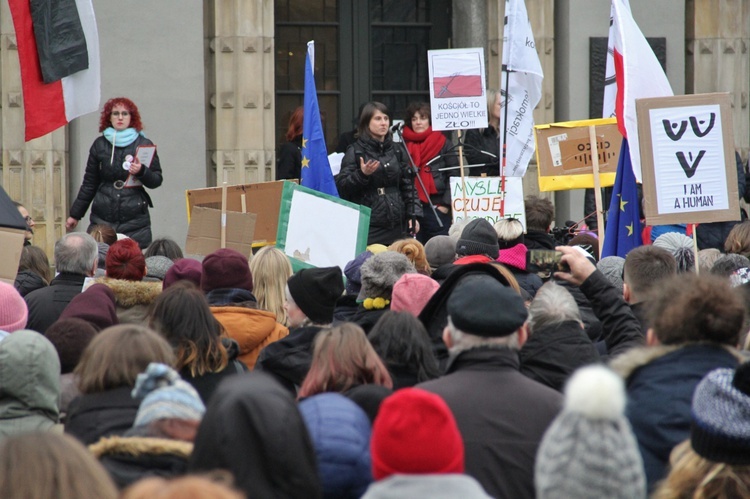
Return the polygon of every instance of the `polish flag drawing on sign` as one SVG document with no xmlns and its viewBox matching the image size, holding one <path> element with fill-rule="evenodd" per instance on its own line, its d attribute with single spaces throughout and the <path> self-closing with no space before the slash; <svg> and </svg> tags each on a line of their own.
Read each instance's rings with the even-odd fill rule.
<svg viewBox="0 0 750 499">
<path fill-rule="evenodd" d="M 482 62 L 476 53 L 465 53 L 463 54 L 453 54 L 435 55 L 432 59 L 433 69 L 432 67 L 434 97 L 438 99 L 443 98 L 468 97 L 479 97 L 483 95 L 482 80 Z"/>
<path fill-rule="evenodd" d="M 35 35 L 30 0 L 8 0 L 15 29 L 21 74 L 25 122 L 25 141 L 29 141 L 47 134 L 65 125 L 74 118 L 98 110 L 100 99 L 100 60 L 97 29 L 92 0 L 75 0 L 75 2 L 60 3 L 66 11 L 61 15 L 66 16 L 77 15 L 80 19 L 81 30 L 76 33 L 84 36 L 88 57 L 88 69 L 80 70 L 51 83 L 45 83 L 43 79 L 37 42 Z M 65 41 L 60 37 L 56 37 L 55 42 L 59 43 Z"/>
</svg>

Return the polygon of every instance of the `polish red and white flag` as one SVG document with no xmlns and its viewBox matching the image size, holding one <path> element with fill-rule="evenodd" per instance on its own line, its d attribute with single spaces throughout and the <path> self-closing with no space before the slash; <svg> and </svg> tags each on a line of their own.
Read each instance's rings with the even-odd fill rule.
<svg viewBox="0 0 750 499">
<path fill-rule="evenodd" d="M 16 34 L 22 83 L 25 123 L 25 140 L 29 141 L 47 134 L 65 125 L 75 118 L 98 110 L 101 93 L 100 60 L 98 34 L 92 0 L 74 0 L 56 3 L 58 10 L 50 12 L 47 4 L 38 0 L 8 0 Z M 53 23 L 40 22 L 40 12 L 44 8 L 46 14 L 51 15 L 53 20 L 62 19 L 83 29 L 73 30 L 70 37 L 57 36 L 54 30 L 59 28 Z M 66 52 L 70 43 L 79 47 L 85 44 L 85 51 L 88 61 L 80 71 L 80 58 L 65 57 L 52 61 L 44 59 Z M 66 76 L 48 83 L 44 82 L 42 67 L 49 63 L 53 65 Z M 61 43 L 67 46 L 53 46 Z M 35 34 L 35 28 L 41 31 Z"/>
</svg>

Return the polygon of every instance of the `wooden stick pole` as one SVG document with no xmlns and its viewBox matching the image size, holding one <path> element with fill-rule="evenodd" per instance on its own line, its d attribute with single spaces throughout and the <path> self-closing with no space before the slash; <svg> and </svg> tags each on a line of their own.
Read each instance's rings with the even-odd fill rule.
<svg viewBox="0 0 750 499">
<path fill-rule="evenodd" d="M 227 211 L 226 207 L 227 203 L 227 182 L 223 182 L 222 185 L 221 211 L 221 233 L 220 248 L 226 248 L 226 223 Z"/>
<path fill-rule="evenodd" d="M 596 129 L 592 124 L 589 128 L 589 134 L 591 149 L 591 154 L 593 167 L 594 187 L 599 241 L 599 248 L 603 248 L 604 242 L 604 236 L 605 232 L 604 227 L 603 210 L 601 192 L 601 187 L 599 167 L 598 146 L 597 144 Z"/>
<path fill-rule="evenodd" d="M 461 189 L 464 201 L 463 205 L 464 217 L 464 222 L 468 217 L 468 210 L 466 200 L 465 175 L 464 169 L 463 154 L 463 145 L 461 141 L 462 130 L 458 129 L 457 132 L 457 137 L 459 145 L 459 165 L 461 181 Z"/>
<path fill-rule="evenodd" d="M 699 273 L 699 262 L 697 236 L 696 225 L 697 224 L 693 223 L 689 225 L 691 225 L 692 231 L 693 244 L 694 260 L 694 269 L 697 276 Z"/>
</svg>

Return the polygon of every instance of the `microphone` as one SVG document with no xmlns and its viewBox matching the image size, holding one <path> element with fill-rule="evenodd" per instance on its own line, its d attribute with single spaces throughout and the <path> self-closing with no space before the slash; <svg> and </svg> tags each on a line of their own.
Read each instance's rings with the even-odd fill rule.
<svg viewBox="0 0 750 499">
<path fill-rule="evenodd" d="M 404 126 L 404 122 L 402 121 L 399 122 L 395 124 L 390 127 L 390 131 L 395 133 L 396 132 L 400 131 Z"/>
<path fill-rule="evenodd" d="M 436 156 L 427 162 L 426 161 L 426 166 L 428 166 L 432 164 L 434 162 L 443 157 L 441 156 L 443 155 L 438 155 Z"/>
<path fill-rule="evenodd" d="M 494 154 L 487 151 L 481 150 L 477 151 L 481 154 L 487 155 L 494 158 L 497 158 L 498 156 Z"/>
</svg>

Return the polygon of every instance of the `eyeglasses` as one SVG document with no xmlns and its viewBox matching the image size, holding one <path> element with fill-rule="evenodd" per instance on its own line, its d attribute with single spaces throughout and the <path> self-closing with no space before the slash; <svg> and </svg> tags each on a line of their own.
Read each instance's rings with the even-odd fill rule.
<svg viewBox="0 0 750 499">
<path fill-rule="evenodd" d="M 120 116 L 125 117 L 129 116 L 130 113 L 127 111 L 112 111 L 111 114 L 113 116 L 119 117 Z"/>
</svg>

